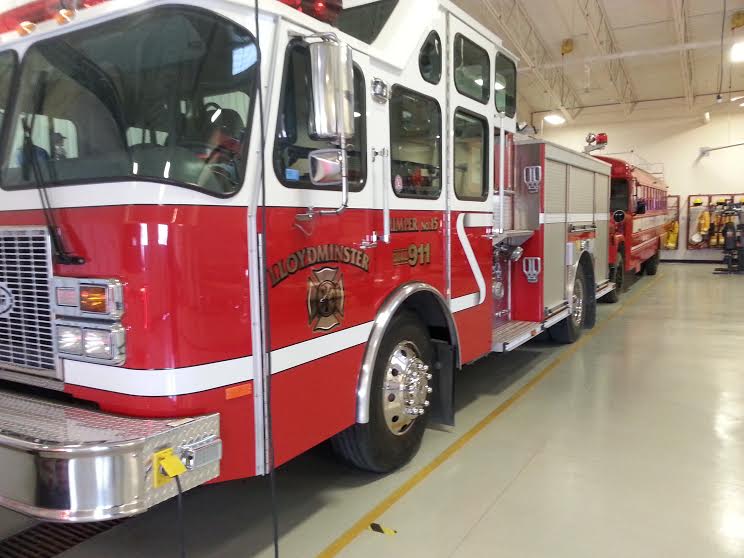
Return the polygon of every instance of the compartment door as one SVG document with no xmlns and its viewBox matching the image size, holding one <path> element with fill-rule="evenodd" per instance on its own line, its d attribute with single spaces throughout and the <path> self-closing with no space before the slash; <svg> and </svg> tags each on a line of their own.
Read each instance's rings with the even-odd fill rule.
<svg viewBox="0 0 744 558">
<path fill-rule="evenodd" d="M 546 160 L 545 182 L 544 245 L 544 299 L 545 307 L 549 310 L 562 303 L 566 300 L 566 278 L 567 204 L 567 196 L 568 168 L 566 164 L 551 160 Z"/>
</svg>

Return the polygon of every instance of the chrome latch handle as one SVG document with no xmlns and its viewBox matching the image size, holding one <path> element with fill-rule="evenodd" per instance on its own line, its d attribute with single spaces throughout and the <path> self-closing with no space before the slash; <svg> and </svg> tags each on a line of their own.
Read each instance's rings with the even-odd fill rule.
<svg viewBox="0 0 744 558">
<path fill-rule="evenodd" d="M 377 247 L 378 243 L 378 237 L 377 233 L 373 230 L 372 234 L 365 238 L 360 244 L 360 249 L 365 250 Z"/>
</svg>

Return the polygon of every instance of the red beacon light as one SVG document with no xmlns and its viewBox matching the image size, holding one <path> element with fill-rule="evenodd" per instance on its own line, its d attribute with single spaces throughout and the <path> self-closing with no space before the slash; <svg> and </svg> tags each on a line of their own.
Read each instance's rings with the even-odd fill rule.
<svg viewBox="0 0 744 558">
<path fill-rule="evenodd" d="M 584 153 L 590 153 L 594 151 L 604 149 L 608 142 L 608 137 L 606 133 L 601 132 L 599 133 L 589 133 L 585 140 L 587 144 L 584 148 Z"/>
<path fill-rule="evenodd" d="M 76 11 L 100 4 L 109 0 L 35 0 L 6 11 L 0 12 L 0 34 L 8 32 L 15 31 L 22 36 L 27 35 L 35 30 L 37 24 L 47 21 L 54 20 L 59 24 L 69 23 L 75 16 Z"/>
<path fill-rule="evenodd" d="M 342 4 L 341 0 L 280 0 L 280 2 L 323 22 L 329 23 L 333 23 L 342 9 Z"/>
</svg>

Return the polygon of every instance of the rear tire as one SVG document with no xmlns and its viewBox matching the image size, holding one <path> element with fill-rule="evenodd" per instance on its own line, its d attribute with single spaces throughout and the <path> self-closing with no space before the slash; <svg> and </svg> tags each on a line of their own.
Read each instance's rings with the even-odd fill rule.
<svg viewBox="0 0 744 558">
<path fill-rule="evenodd" d="M 428 418 L 428 393 L 431 376 L 427 370 L 433 369 L 434 353 L 428 332 L 418 318 L 412 313 L 403 312 L 394 317 L 380 344 L 371 382 L 369 420 L 366 424 L 355 424 L 332 438 L 331 443 L 335 452 L 341 459 L 358 468 L 379 473 L 386 473 L 399 468 L 409 462 L 419 449 Z M 414 414 L 413 410 L 418 410 L 420 414 Z"/>
<path fill-rule="evenodd" d="M 657 274 L 659 263 L 660 257 L 660 253 L 658 250 L 654 255 L 654 256 L 645 262 L 644 267 L 645 272 L 649 276 L 653 276 Z"/>
<path fill-rule="evenodd" d="M 619 250 L 617 256 L 616 263 L 610 271 L 610 281 L 616 285 L 613 291 L 602 297 L 601 301 L 609 303 L 617 303 L 624 291 L 625 276 L 624 261 L 622 254 Z"/>
<path fill-rule="evenodd" d="M 574 283 L 573 296 L 573 311 L 568 317 L 549 329 L 550 334 L 553 340 L 559 343 L 566 344 L 573 343 L 579 339 L 585 324 L 588 310 L 588 295 L 591 293 L 587 286 L 587 281 L 583 266 L 579 265 Z"/>
</svg>

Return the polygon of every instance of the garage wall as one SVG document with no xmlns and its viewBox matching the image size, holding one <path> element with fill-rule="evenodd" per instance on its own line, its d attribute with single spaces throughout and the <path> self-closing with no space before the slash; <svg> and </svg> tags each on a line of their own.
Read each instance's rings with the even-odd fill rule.
<svg viewBox="0 0 744 558">
<path fill-rule="evenodd" d="M 713 152 L 707 157 L 699 159 L 700 147 L 712 147 L 735 143 L 744 142 L 744 107 L 741 114 L 713 114 L 711 122 L 704 125 L 701 116 L 697 115 L 680 118 L 650 121 L 620 123 L 603 126 L 593 124 L 556 127 L 545 126 L 544 138 L 580 151 L 585 144 L 584 139 L 588 132 L 606 132 L 609 136 L 609 146 L 599 153 L 614 156 L 638 165 L 641 160 L 632 154 L 611 154 L 633 151 L 649 162 L 663 164 L 666 180 L 670 187 L 670 194 L 681 194 L 681 206 L 685 206 L 688 195 L 700 193 L 723 193 L 744 192 L 744 176 L 742 172 L 744 157 L 744 146 Z M 687 212 L 683 207 L 680 224 L 680 245 L 678 251 L 663 251 L 663 259 L 716 260 L 722 258 L 719 250 L 686 250 Z"/>
</svg>

